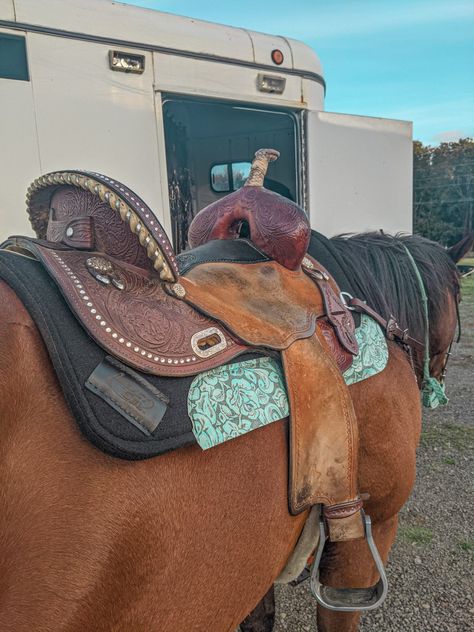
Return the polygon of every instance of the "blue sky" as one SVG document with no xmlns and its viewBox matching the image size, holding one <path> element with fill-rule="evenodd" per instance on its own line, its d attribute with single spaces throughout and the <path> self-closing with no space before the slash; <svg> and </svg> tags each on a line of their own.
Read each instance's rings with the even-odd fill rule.
<svg viewBox="0 0 474 632">
<path fill-rule="evenodd" d="M 327 84 L 326 110 L 330 111 L 405 119 L 414 121 L 414 138 L 433 145 L 445 140 L 456 140 L 460 137 L 474 137 L 474 0 L 292 0 L 233 1 L 199 0 L 126 0 L 131 4 L 259 31 L 284 35 L 305 41 L 315 49 L 321 59 Z"/>
</svg>

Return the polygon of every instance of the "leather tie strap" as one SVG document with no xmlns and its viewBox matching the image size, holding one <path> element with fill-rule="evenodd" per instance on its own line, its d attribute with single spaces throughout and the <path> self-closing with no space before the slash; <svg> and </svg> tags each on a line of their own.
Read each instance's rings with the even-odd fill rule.
<svg viewBox="0 0 474 632">
<path fill-rule="evenodd" d="M 327 320 L 332 326 L 340 343 L 347 351 L 353 355 L 357 355 L 359 351 L 358 343 L 355 334 L 355 326 L 352 318 L 346 306 L 330 284 L 328 274 L 314 267 L 314 263 L 310 260 L 311 266 L 310 268 L 307 263 L 303 262 L 303 270 L 312 280 L 319 289 L 323 299 Z M 308 255 L 305 259 L 309 260 Z"/>
<path fill-rule="evenodd" d="M 384 330 L 388 339 L 398 341 L 413 348 L 420 350 L 424 350 L 424 344 L 408 335 L 408 330 L 403 330 L 398 324 L 394 317 L 391 315 L 387 322 L 383 317 L 370 307 L 363 301 L 357 298 L 350 298 L 347 303 L 348 307 L 366 314 L 375 320 Z"/>
<path fill-rule="evenodd" d="M 72 219 L 60 220 L 49 219 L 47 230 L 47 240 L 54 242 L 60 242 L 72 248 L 83 250 L 93 250 L 95 242 L 94 235 L 94 221 L 92 216 L 81 216 Z"/>
</svg>

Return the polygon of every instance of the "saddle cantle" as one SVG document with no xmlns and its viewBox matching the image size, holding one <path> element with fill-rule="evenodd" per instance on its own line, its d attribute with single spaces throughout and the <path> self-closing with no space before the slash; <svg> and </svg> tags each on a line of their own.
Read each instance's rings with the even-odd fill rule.
<svg viewBox="0 0 474 632">
<path fill-rule="evenodd" d="M 363 538 L 368 528 L 361 515 L 361 504 L 357 491 L 358 428 L 350 396 L 341 374 L 357 351 L 353 320 L 339 296 L 339 290 L 325 269 L 306 254 L 311 232 L 306 214 L 295 204 L 263 188 L 263 179 L 269 162 L 277 157 L 275 150 L 258 151 L 245 187 L 202 210 L 192 222 L 189 237 L 195 249 L 182 255 L 181 268 L 163 228 L 148 206 L 131 190 L 114 180 L 94 172 L 60 171 L 37 179 L 28 191 L 28 211 L 38 239 L 11 237 L 3 246 L 39 260 L 56 283 L 84 329 L 109 354 L 135 369 L 157 376 L 190 376 L 223 364 L 248 351 L 280 352 L 290 404 L 290 454 L 289 509 L 296 514 L 316 504 L 324 505 L 324 522 L 333 541 Z"/>
<path fill-rule="evenodd" d="M 213 367 L 242 353 L 246 349 L 233 336 L 217 323 L 176 298 L 181 286 L 176 281 L 179 275 L 177 262 L 173 250 L 164 230 L 149 207 L 131 190 L 112 179 L 96 173 L 73 171 L 63 171 L 41 177 L 32 184 L 27 195 L 28 213 L 39 240 L 10 237 L 7 247 L 29 252 L 39 259 L 58 283 L 69 305 L 92 337 L 111 354 L 137 369 L 157 375 L 190 375 Z"/>
<path fill-rule="evenodd" d="M 100 252 L 127 264 L 133 265 L 147 272 L 156 271 L 162 281 L 173 282 L 179 273 L 173 249 L 164 230 L 149 207 L 136 194 L 121 183 L 97 173 L 71 170 L 48 174 L 35 180 L 27 191 L 27 209 L 30 221 L 38 239 L 47 241 L 51 244 L 61 244 L 74 249 Z"/>
</svg>

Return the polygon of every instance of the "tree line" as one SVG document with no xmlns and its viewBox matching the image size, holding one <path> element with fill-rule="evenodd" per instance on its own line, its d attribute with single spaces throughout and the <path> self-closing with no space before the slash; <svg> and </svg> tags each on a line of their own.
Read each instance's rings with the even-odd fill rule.
<svg viewBox="0 0 474 632">
<path fill-rule="evenodd" d="M 455 142 L 446 142 L 434 147 L 424 145 L 419 141 L 414 141 L 413 146 L 414 151 L 413 162 L 414 171 L 413 194 L 414 232 L 441 243 L 449 247 L 473 231 L 474 189 L 474 139 L 466 138 Z"/>
</svg>

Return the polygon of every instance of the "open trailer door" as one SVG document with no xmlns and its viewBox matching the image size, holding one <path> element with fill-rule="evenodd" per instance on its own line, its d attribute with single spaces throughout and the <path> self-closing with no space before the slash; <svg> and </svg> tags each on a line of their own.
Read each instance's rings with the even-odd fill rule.
<svg viewBox="0 0 474 632">
<path fill-rule="evenodd" d="M 387 232 L 412 231 L 412 123 L 404 121 L 340 114 L 310 110 L 307 114 L 306 136 L 307 140 L 308 179 L 307 186 L 308 196 L 307 205 L 312 227 L 328 236 L 348 232 L 357 232 L 382 229 Z"/>
</svg>

